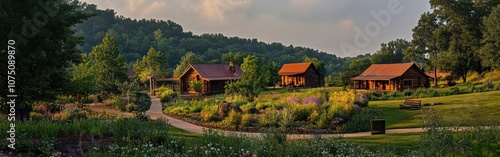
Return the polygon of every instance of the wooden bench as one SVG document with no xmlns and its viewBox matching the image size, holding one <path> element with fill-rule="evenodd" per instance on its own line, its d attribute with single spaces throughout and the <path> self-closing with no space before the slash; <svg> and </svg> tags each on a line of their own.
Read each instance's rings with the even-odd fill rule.
<svg viewBox="0 0 500 157">
<path fill-rule="evenodd" d="M 414 110 L 421 109 L 421 101 L 419 100 L 409 99 L 405 99 L 405 102 L 402 104 L 400 104 L 400 109 L 410 109 Z"/>
</svg>

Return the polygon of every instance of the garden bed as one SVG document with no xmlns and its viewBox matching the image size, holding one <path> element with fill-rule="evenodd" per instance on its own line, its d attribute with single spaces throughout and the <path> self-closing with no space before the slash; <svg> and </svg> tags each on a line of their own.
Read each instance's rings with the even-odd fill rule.
<svg viewBox="0 0 500 157">
<path fill-rule="evenodd" d="M 277 130 L 282 133 L 299 134 L 324 134 L 368 131 L 370 126 L 369 121 L 374 118 L 382 118 L 376 109 L 371 108 L 367 108 L 368 100 L 366 96 L 349 91 L 340 91 L 332 89 L 311 89 L 311 90 L 289 93 L 274 93 L 261 95 L 252 102 L 247 101 L 244 97 L 239 96 L 215 97 L 206 98 L 203 100 L 179 100 L 168 102 L 163 104 L 163 110 L 166 115 L 186 121 L 204 127 L 225 130 L 248 132 L 266 132 L 270 129 Z M 234 111 L 221 114 L 220 105 L 226 102 L 238 108 Z"/>
</svg>

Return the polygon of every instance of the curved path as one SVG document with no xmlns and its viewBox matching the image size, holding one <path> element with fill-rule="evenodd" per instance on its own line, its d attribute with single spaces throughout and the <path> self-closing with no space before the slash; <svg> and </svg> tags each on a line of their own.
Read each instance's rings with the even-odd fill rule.
<svg viewBox="0 0 500 157">
<path fill-rule="evenodd" d="M 150 109 L 145 113 L 153 120 L 157 120 L 158 118 L 162 118 L 166 120 L 171 125 L 175 127 L 187 131 L 201 134 L 205 133 L 203 131 L 207 129 L 207 128 L 189 123 L 172 117 L 167 116 L 162 113 L 162 107 L 160 101 L 160 99 L 154 96 L 150 95 L 152 103 Z M 302 139 L 318 137 L 328 138 L 329 137 L 351 137 L 370 136 L 372 132 L 359 132 L 357 133 L 335 134 L 287 134 L 287 139 Z M 401 133 L 422 132 L 426 131 L 422 128 L 409 128 L 405 129 L 394 129 L 386 130 L 386 134 Z M 239 132 L 231 131 L 217 130 L 225 134 L 234 134 L 241 135 L 245 136 L 258 137 L 262 135 L 262 133 Z"/>
</svg>

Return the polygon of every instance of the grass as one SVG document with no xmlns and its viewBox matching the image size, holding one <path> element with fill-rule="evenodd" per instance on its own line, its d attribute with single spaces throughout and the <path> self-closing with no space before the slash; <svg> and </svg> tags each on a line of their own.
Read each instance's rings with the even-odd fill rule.
<svg viewBox="0 0 500 157">
<path fill-rule="evenodd" d="M 359 137 L 343 138 L 342 140 L 347 142 L 351 142 L 367 148 L 372 150 L 376 150 L 382 147 L 390 149 L 400 153 L 403 153 L 408 150 L 418 150 L 421 138 L 424 133 L 398 133 L 396 134 L 382 134 L 369 136 Z"/>
<path fill-rule="evenodd" d="M 500 100 L 500 91 L 493 91 L 491 92 L 487 92 L 457 95 L 437 97 L 427 98 L 419 98 L 424 103 L 429 103 L 440 102 L 444 104 L 433 106 L 423 106 L 424 110 L 428 108 L 432 109 L 432 111 L 443 116 L 445 122 L 447 122 L 451 125 L 462 125 L 477 120 L 486 122 L 487 121 L 500 121 L 500 103 L 497 101 Z M 422 110 L 403 110 L 399 109 L 399 105 L 405 101 L 403 100 L 390 100 L 386 101 L 370 101 L 369 106 L 377 106 L 381 111 L 386 121 L 386 129 L 407 128 L 422 127 L 423 123 L 423 117 Z"/>
<path fill-rule="evenodd" d="M 199 138 L 203 136 L 204 135 L 200 134 L 195 133 L 186 131 L 175 127 L 170 125 L 168 125 L 169 130 L 168 131 L 169 135 L 175 136 L 178 137 L 196 138 Z"/>
</svg>

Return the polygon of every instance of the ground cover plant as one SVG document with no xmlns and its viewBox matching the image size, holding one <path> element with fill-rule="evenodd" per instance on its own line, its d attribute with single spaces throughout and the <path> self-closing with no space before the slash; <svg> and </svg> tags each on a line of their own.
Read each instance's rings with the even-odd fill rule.
<svg viewBox="0 0 500 157">
<path fill-rule="evenodd" d="M 365 131 L 369 130 L 369 120 L 375 118 L 380 118 L 381 115 L 377 108 L 368 107 L 368 97 L 354 92 L 340 91 L 332 88 L 324 89 L 310 89 L 292 93 L 286 92 L 262 94 L 250 103 L 246 97 L 239 95 L 229 95 L 225 97 L 214 97 L 201 100 L 181 100 L 163 103 L 165 114 L 184 119 L 197 124 L 211 127 L 234 130 L 249 131 L 260 131 L 266 128 L 280 128 L 281 131 L 292 133 L 324 133 Z M 228 110 L 226 114 L 221 114 L 220 105 L 226 102 L 235 106 L 239 109 L 233 110 Z"/>
</svg>

